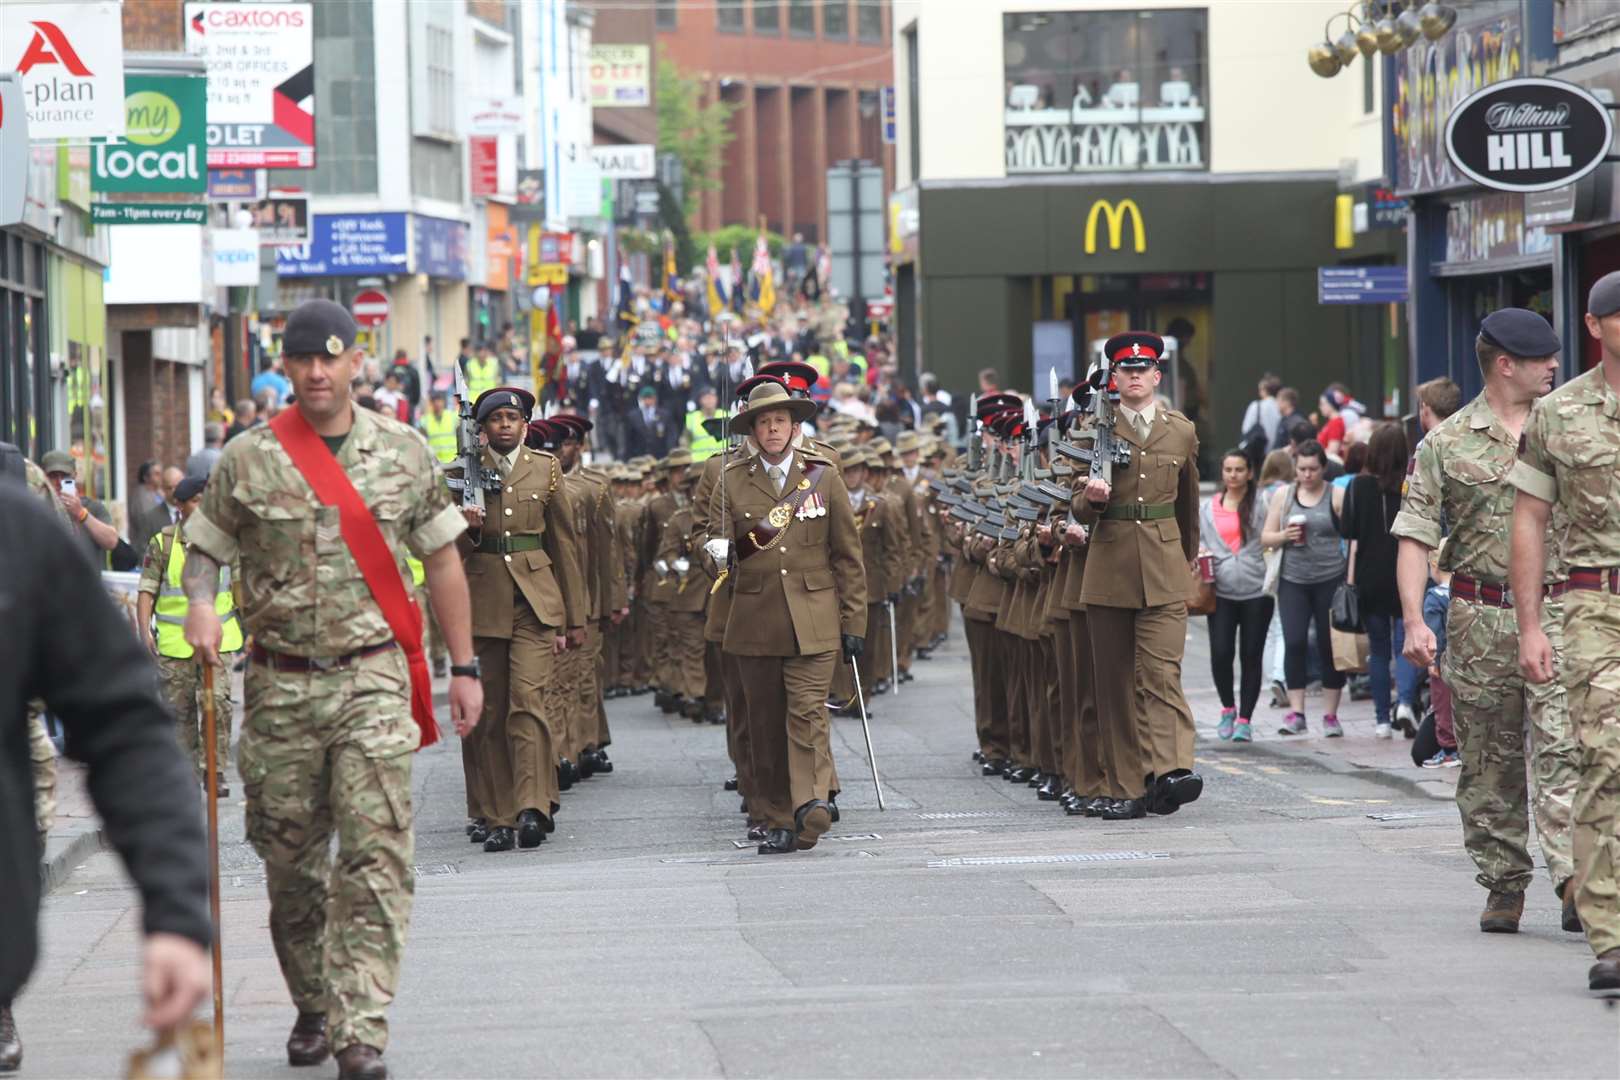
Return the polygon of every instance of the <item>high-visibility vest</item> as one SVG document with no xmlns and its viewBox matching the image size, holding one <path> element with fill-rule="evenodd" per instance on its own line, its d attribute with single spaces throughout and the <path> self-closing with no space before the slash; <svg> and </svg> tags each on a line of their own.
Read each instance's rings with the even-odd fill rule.
<svg viewBox="0 0 1620 1080">
<path fill-rule="evenodd" d="M 700 410 L 695 410 L 687 414 L 686 425 L 689 435 L 689 447 L 694 462 L 700 462 L 722 451 L 726 445 L 724 440 L 709 435 L 702 425 L 705 418 Z M 716 416 L 724 418 L 726 413 L 717 411 Z"/>
<path fill-rule="evenodd" d="M 420 423 L 431 449 L 440 462 L 448 463 L 455 460 L 457 453 L 457 431 L 458 417 L 452 414 L 447 409 L 440 412 L 436 419 L 431 410 L 422 414 Z"/>
<path fill-rule="evenodd" d="M 172 532 L 169 536 L 169 555 L 155 606 L 158 650 L 161 656 L 178 659 L 190 659 L 195 651 L 184 639 L 183 630 L 190 603 L 180 585 L 186 546 Z M 243 646 L 243 635 L 235 609 L 231 586 L 230 567 L 222 567 L 220 589 L 216 597 L 216 610 L 223 624 L 223 639 L 219 651 L 223 653 L 240 651 Z"/>
<path fill-rule="evenodd" d="M 407 560 L 414 588 L 421 588 L 426 580 L 424 564 L 413 556 L 407 555 Z"/>
<path fill-rule="evenodd" d="M 474 400 L 485 391 L 495 389 L 499 384 L 499 362 L 493 358 L 483 361 L 476 357 L 469 357 L 466 366 L 467 376 L 466 380 L 468 393 Z"/>
</svg>

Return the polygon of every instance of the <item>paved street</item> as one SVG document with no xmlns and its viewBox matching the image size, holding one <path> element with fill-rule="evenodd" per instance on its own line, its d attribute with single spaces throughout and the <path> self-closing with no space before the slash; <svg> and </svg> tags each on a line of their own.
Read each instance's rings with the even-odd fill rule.
<svg viewBox="0 0 1620 1080">
<path fill-rule="evenodd" d="M 1620 1014 L 1587 997 L 1585 942 L 1559 930 L 1552 889 L 1538 878 L 1518 937 L 1484 937 L 1474 927 L 1481 901 L 1452 806 L 1383 773 L 1327 766 L 1299 747 L 1201 745 L 1205 798 L 1173 817 L 1110 825 L 1065 817 L 1025 788 L 979 777 L 968 760 L 972 745 L 966 657 L 958 634 L 899 696 L 878 702 L 874 730 L 890 809 L 877 812 L 856 721 L 836 722 L 844 820 L 815 852 L 767 859 L 744 848 L 720 730 L 657 716 L 648 697 L 610 703 L 618 771 L 566 794 L 559 832 L 538 850 L 487 856 L 464 841 L 460 759 L 453 740 L 417 758 L 417 905 L 388 1058 L 398 1076 L 1369 1076 L 1611 1076 L 1620 1070 Z M 65 878 L 45 905 L 45 959 L 17 1009 L 26 1045 L 25 1076 L 112 1076 L 136 1043 L 137 914 L 113 856 L 98 853 Z M 270 948 L 260 866 L 242 840 L 240 803 L 224 815 L 228 1076 L 326 1076 L 285 1066 L 282 1045 L 292 1014 Z M 1188 675 L 1197 701 L 1209 698 L 1200 640 L 1192 642 Z"/>
</svg>

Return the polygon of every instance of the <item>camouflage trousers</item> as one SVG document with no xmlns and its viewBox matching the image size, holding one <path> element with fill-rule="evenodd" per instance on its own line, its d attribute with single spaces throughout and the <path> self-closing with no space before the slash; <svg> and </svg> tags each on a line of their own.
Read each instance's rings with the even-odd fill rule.
<svg viewBox="0 0 1620 1080">
<path fill-rule="evenodd" d="M 1566 649 L 1560 672 L 1569 697 L 1569 710 L 1579 746 L 1580 774 L 1574 802 L 1573 851 L 1576 869 L 1575 903 L 1594 955 L 1620 947 L 1620 598 L 1606 593 L 1580 591 L 1569 593 L 1565 601 Z"/>
<path fill-rule="evenodd" d="M 432 606 L 430 590 L 424 585 L 416 588 L 416 599 L 424 617 L 424 647 L 431 665 L 438 666 L 448 662 L 447 646 Z"/>
<path fill-rule="evenodd" d="M 1565 688 L 1558 681 L 1543 686 L 1527 683 L 1518 672 L 1518 637 L 1514 610 L 1454 599 L 1448 613 L 1442 675 L 1452 695 L 1454 724 L 1461 765 L 1456 798 L 1463 825 L 1465 846 L 1479 871 L 1475 879 L 1486 889 L 1523 892 L 1533 878 L 1533 864 L 1528 848 L 1528 815 L 1532 810 L 1538 839 L 1555 886 L 1561 889 L 1573 872 L 1571 821 L 1579 764 Z M 1542 620 L 1561 665 L 1565 651 L 1562 608 L 1557 600 L 1547 603 Z M 1527 734 L 1530 756 L 1528 783 L 1525 755 Z"/>
<path fill-rule="evenodd" d="M 30 702 L 28 710 L 28 726 L 31 770 L 33 779 L 37 830 L 42 851 L 49 831 L 54 823 L 56 804 L 56 752 L 45 726 L 43 716 L 43 702 Z"/>
<path fill-rule="evenodd" d="M 392 649 L 327 672 L 279 673 L 256 663 L 249 665 L 245 688 L 246 708 L 237 761 L 247 796 L 246 836 L 266 865 L 272 940 L 291 997 L 298 1010 L 326 1014 L 334 1051 L 359 1043 L 385 1050 L 388 1034 L 385 1010 L 395 994 L 414 892 L 411 784 L 412 755 L 421 737 L 410 712 L 408 668 L 401 650 Z M 328 849 L 334 830 L 338 839 L 335 864 Z"/>
<path fill-rule="evenodd" d="M 196 660 L 159 656 L 157 660 L 163 694 L 176 718 L 178 739 L 182 748 L 191 759 L 198 777 L 205 782 L 204 721 L 201 704 L 203 690 L 202 667 Z M 218 772 L 224 774 L 229 765 L 232 722 L 231 676 L 223 664 L 214 671 L 214 701 L 216 732 L 215 746 Z M 227 662 L 234 663 L 237 655 L 228 653 L 223 655 Z"/>
</svg>

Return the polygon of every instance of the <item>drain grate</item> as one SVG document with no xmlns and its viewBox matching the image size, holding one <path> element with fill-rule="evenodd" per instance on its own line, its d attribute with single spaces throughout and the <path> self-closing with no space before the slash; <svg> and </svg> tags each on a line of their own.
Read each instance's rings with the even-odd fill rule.
<svg viewBox="0 0 1620 1080">
<path fill-rule="evenodd" d="M 1035 855 L 985 856 L 979 857 L 954 857 L 927 862 L 928 868 L 950 868 L 966 866 L 991 866 L 1068 863 L 1086 863 L 1112 861 L 1135 861 L 1169 859 L 1171 854 L 1165 852 L 1113 851 L 1105 852 Z"/>
<path fill-rule="evenodd" d="M 963 811 L 918 813 L 913 816 L 923 820 L 946 820 L 967 819 L 1002 818 L 1024 816 L 1021 812 L 1008 810 L 994 810 L 992 811 Z"/>
</svg>

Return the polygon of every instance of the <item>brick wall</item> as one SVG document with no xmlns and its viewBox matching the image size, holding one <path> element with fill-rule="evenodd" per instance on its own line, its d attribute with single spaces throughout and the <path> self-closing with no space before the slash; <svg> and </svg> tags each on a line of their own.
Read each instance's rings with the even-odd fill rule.
<svg viewBox="0 0 1620 1080">
<path fill-rule="evenodd" d="M 131 0 L 123 5 L 122 15 L 124 47 L 127 51 L 168 52 L 184 52 L 184 21 L 183 0 Z"/>
<path fill-rule="evenodd" d="M 123 350 L 126 490 L 135 490 L 138 468 L 143 461 L 155 459 L 166 465 L 183 467 L 191 446 L 189 386 L 188 370 L 185 365 L 153 359 L 150 331 L 126 331 L 121 335 Z"/>
</svg>

